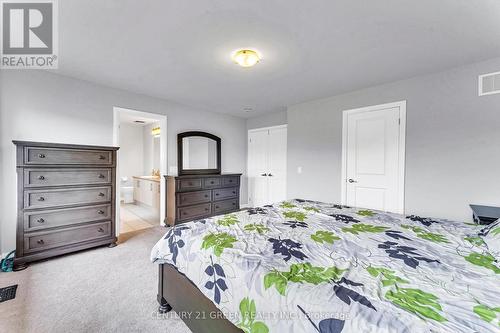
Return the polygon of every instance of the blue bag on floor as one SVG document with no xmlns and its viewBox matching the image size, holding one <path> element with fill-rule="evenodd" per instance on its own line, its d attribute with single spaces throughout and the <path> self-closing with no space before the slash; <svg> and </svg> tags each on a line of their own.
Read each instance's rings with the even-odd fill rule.
<svg viewBox="0 0 500 333">
<path fill-rule="evenodd" d="M 12 251 L 3 259 L 1 261 L 0 267 L 1 271 L 6 272 L 11 272 L 13 269 L 14 261 L 15 251 L 16 250 Z"/>
</svg>

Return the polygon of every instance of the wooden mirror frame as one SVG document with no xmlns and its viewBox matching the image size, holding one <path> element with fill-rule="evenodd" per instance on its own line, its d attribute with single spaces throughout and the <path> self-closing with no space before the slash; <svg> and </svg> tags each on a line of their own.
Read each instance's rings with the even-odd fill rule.
<svg viewBox="0 0 500 333">
<path fill-rule="evenodd" d="M 177 135 L 177 142 L 178 176 L 189 175 L 215 174 L 221 174 L 221 141 L 220 137 L 214 135 L 209 133 L 198 131 L 190 131 L 188 132 L 182 132 Z M 216 160 L 217 164 L 217 168 L 213 169 L 184 169 L 182 164 L 183 160 L 183 146 L 182 142 L 183 138 L 190 137 L 195 137 L 195 136 L 208 138 L 216 141 L 216 150 L 217 155 Z"/>
</svg>

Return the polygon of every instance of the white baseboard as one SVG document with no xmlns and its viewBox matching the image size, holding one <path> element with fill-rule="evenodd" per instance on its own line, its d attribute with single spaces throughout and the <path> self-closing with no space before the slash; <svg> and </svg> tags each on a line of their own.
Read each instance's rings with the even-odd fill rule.
<svg viewBox="0 0 500 333">
<path fill-rule="evenodd" d="M 250 208 L 251 206 L 247 203 L 245 204 L 240 204 L 240 208 Z"/>
</svg>

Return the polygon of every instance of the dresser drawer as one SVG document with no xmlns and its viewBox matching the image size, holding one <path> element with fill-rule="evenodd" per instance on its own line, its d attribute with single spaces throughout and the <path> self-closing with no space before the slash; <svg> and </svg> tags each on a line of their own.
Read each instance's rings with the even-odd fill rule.
<svg viewBox="0 0 500 333">
<path fill-rule="evenodd" d="M 178 216 L 177 220 L 190 220 L 203 217 L 208 215 L 211 214 L 211 205 L 212 204 L 208 203 L 207 204 L 203 204 L 178 208 L 177 210 Z"/>
<path fill-rule="evenodd" d="M 24 209 L 44 208 L 60 206 L 75 205 L 110 202 L 112 195 L 111 186 L 105 187 L 78 188 L 66 189 L 40 190 L 26 190 L 24 194 Z"/>
<path fill-rule="evenodd" d="M 111 221 L 107 221 L 89 225 L 67 228 L 49 232 L 26 234 L 24 236 L 24 249 L 26 253 L 44 250 L 86 241 L 94 240 L 102 238 L 111 237 L 112 233 L 111 226 L 112 226 Z"/>
<path fill-rule="evenodd" d="M 239 192 L 239 188 L 237 187 L 233 187 L 235 188 L 225 188 L 217 189 L 213 190 L 213 196 L 214 200 L 220 200 L 228 198 L 232 198 L 238 196 Z"/>
<path fill-rule="evenodd" d="M 113 165 L 113 155 L 112 151 L 87 150 L 81 149 L 48 148 L 35 147 L 24 147 L 24 163 L 28 165 L 46 165 L 50 164 L 73 165 Z"/>
<path fill-rule="evenodd" d="M 223 177 L 222 180 L 222 186 L 235 186 L 239 185 L 239 182 L 240 178 L 238 177 Z"/>
<path fill-rule="evenodd" d="M 24 230 L 28 232 L 50 228 L 72 225 L 74 224 L 88 222 L 99 220 L 109 220 L 112 216 L 112 208 L 110 203 L 105 205 L 101 205 L 71 208 L 67 208 L 56 210 L 30 211 L 24 213 Z"/>
<path fill-rule="evenodd" d="M 203 181 L 203 186 L 205 189 L 216 188 L 221 187 L 221 179 L 220 177 L 216 178 L 215 177 L 213 178 L 204 178 Z"/>
<path fill-rule="evenodd" d="M 205 191 L 199 191 L 191 192 L 179 193 L 175 196 L 177 196 L 177 205 L 179 206 L 183 206 L 196 204 L 210 202 L 212 198 L 211 197 L 211 193 L 210 189 Z"/>
<path fill-rule="evenodd" d="M 177 180 L 177 191 L 182 191 L 201 190 L 202 188 L 202 181 L 201 177 L 196 179 L 181 179 Z"/>
<path fill-rule="evenodd" d="M 24 181 L 25 187 L 53 186 L 68 185 L 99 184 L 111 183 L 112 174 L 111 169 L 24 169 Z"/>
<path fill-rule="evenodd" d="M 238 199 L 228 199 L 230 200 L 225 200 L 216 202 L 212 204 L 212 212 L 215 214 L 220 213 L 237 210 L 239 207 L 238 203 Z"/>
</svg>

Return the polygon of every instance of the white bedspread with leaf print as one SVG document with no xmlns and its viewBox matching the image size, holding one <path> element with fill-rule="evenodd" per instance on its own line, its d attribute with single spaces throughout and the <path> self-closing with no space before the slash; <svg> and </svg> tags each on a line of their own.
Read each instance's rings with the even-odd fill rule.
<svg viewBox="0 0 500 333">
<path fill-rule="evenodd" d="M 469 332 L 500 332 L 500 264 L 478 233 L 481 228 L 470 224 L 394 214 L 297 199 L 268 206 L 183 224 L 170 229 L 152 250 L 151 259 L 157 263 L 172 264 L 189 279 L 237 326 L 245 332 Z"/>
</svg>

